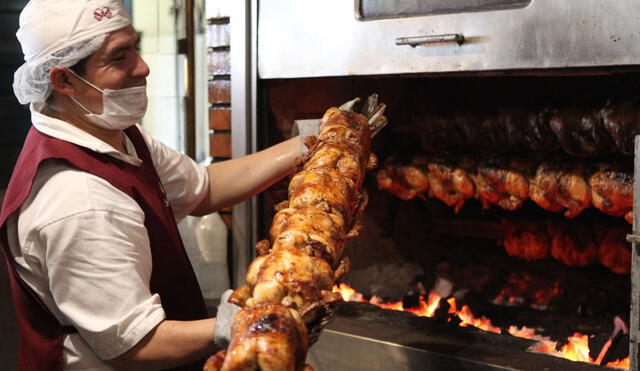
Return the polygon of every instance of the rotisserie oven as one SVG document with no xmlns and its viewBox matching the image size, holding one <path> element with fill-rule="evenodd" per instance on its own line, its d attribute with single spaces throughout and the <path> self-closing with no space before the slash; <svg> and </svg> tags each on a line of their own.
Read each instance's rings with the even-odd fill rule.
<svg viewBox="0 0 640 371">
<path fill-rule="evenodd" d="M 380 166 L 363 180 L 370 202 L 361 217 L 360 238 L 347 241 L 344 254 L 350 258 L 351 270 L 333 290 L 344 298 L 333 321 L 310 349 L 307 361 L 317 369 L 415 370 L 420 369 L 595 369 L 607 366 L 638 369 L 640 275 L 631 242 L 639 226 L 633 212 L 634 186 L 638 165 L 634 165 L 634 137 L 640 133 L 640 3 L 630 0 L 612 2 L 533 0 L 421 1 L 333 0 L 315 3 L 279 0 L 260 3 L 255 31 L 257 72 L 252 89 L 254 124 L 249 130 L 258 149 L 290 137 L 294 120 L 321 118 L 325 109 L 355 97 L 377 92 L 387 105 L 389 124 L 371 145 L 378 158 Z M 273 186 L 261 197 L 242 230 L 263 239 L 277 216 L 274 206 L 288 197 L 288 180 Z"/>
</svg>

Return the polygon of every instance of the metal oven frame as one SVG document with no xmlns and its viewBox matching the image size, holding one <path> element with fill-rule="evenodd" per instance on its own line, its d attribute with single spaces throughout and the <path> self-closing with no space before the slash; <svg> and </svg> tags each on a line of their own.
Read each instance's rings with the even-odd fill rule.
<svg viewBox="0 0 640 371">
<path fill-rule="evenodd" d="M 232 156 L 237 157 L 258 151 L 258 87 L 261 79 L 362 75 L 422 74 L 471 72 L 510 73 L 537 73 L 570 71 L 582 68 L 630 68 L 637 70 L 640 65 L 640 3 L 636 0 L 619 0 L 612 2 L 597 0 L 534 0 L 525 8 L 462 14 L 449 14 L 385 20 L 361 21 L 354 16 L 352 1 L 328 0 L 315 2 L 288 0 L 270 0 L 263 4 L 256 0 L 233 1 L 231 16 L 231 44 Z M 628 238 L 632 242 L 630 370 L 640 370 L 639 350 L 640 336 L 640 146 L 640 138 L 636 137 L 633 233 Z M 257 201 L 253 199 L 233 208 L 233 286 L 244 283 L 246 268 L 254 257 L 254 246 L 257 241 Z M 320 54 L 318 45 L 331 46 Z M 461 35 L 465 43 L 459 43 Z"/>
</svg>

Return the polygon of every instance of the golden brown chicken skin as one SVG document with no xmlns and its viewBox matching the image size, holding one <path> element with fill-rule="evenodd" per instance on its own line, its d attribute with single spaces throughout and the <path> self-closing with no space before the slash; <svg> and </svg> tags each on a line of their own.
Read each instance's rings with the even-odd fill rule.
<svg viewBox="0 0 640 371">
<path fill-rule="evenodd" d="M 286 247 L 292 247 L 301 249 L 311 256 L 323 258 L 333 266 L 337 264 L 341 258 L 344 250 L 345 230 L 344 220 L 340 215 L 327 213 L 314 207 L 308 207 L 299 209 L 289 208 L 279 211 L 274 217 L 270 233 L 274 249 Z"/>
<path fill-rule="evenodd" d="M 255 260 L 250 266 L 247 273 L 247 284 L 253 288 L 251 298 L 247 300 L 246 305 L 251 306 L 256 304 L 269 302 L 274 303 L 282 303 L 304 312 L 310 306 L 322 299 L 322 290 L 331 290 L 334 276 L 333 271 L 327 262 L 322 259 L 310 256 L 299 249 L 287 247 L 275 249 L 269 254 Z"/>
<path fill-rule="evenodd" d="M 342 215 L 346 219 L 350 220 L 353 216 L 357 208 L 359 196 L 356 190 L 354 182 L 347 178 L 341 176 L 337 170 L 331 169 L 314 169 L 302 171 L 294 176 L 290 183 L 289 190 L 289 207 L 299 209 L 307 207 L 315 207 L 325 212 Z"/>
<path fill-rule="evenodd" d="M 475 187 L 473 182 L 469 173 L 470 165 L 470 159 L 464 158 L 460 161 L 456 159 L 446 159 L 441 157 L 437 157 L 429 160 L 427 164 L 429 181 L 430 187 L 429 194 L 443 201 L 447 206 L 454 207 L 454 211 L 457 213 L 467 199 L 472 198 L 475 194 Z"/>
<path fill-rule="evenodd" d="M 591 206 L 591 189 L 588 183 L 586 171 L 584 163 L 580 161 L 573 162 L 563 158 L 559 158 L 542 163 L 538 168 L 534 179 L 530 184 L 530 198 L 543 209 L 554 212 L 565 210 L 564 215 L 568 218 L 572 218 L 578 215 L 587 207 Z"/>
<path fill-rule="evenodd" d="M 304 164 L 303 169 L 308 170 L 327 168 L 334 169 L 342 176 L 352 180 L 357 186 L 361 185 L 363 180 L 367 163 L 367 159 L 363 157 L 357 146 L 352 145 L 348 143 L 329 143 L 321 142 L 314 149 L 308 161 Z"/>
<path fill-rule="evenodd" d="M 224 355 L 224 360 L 220 363 L 220 354 L 211 358 L 203 370 L 242 371 L 256 370 L 267 371 L 294 371 L 303 368 L 308 346 L 306 329 L 294 312 L 282 304 L 261 304 L 250 308 L 245 308 L 236 314 L 232 331 L 232 339 L 228 349 Z"/>
<path fill-rule="evenodd" d="M 529 181 L 526 175 L 521 168 L 520 164 L 521 160 L 516 158 L 510 160 L 497 157 L 481 161 L 472 177 L 475 184 L 478 198 L 483 204 L 483 208 L 488 208 L 490 204 L 495 204 L 506 210 L 515 210 L 521 207 L 524 201 L 529 198 Z"/>
<path fill-rule="evenodd" d="M 631 224 L 633 220 L 632 210 L 633 206 L 633 173 L 631 165 L 608 162 L 606 163 L 597 163 L 596 170 L 589 179 L 589 183 L 592 191 L 593 206 L 606 214 L 618 217 L 623 216 Z"/>
<path fill-rule="evenodd" d="M 395 196 L 405 200 L 411 199 L 415 197 L 424 197 L 423 194 L 429 190 L 430 185 L 424 156 L 418 155 L 407 163 L 392 157 L 385 161 L 385 166 L 377 172 L 376 177 L 378 188 L 384 189 Z"/>
</svg>

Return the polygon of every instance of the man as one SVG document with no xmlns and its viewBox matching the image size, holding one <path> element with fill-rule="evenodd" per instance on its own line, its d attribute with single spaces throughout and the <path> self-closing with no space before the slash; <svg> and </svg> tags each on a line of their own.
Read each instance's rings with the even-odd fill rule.
<svg viewBox="0 0 640 371">
<path fill-rule="evenodd" d="M 214 319 L 207 319 L 202 297 L 176 228 L 176 221 L 187 215 L 203 215 L 250 198 L 290 172 L 303 145 L 297 137 L 250 156 L 202 167 L 150 137 L 142 128 L 136 125 L 146 110 L 146 78 L 150 71 L 135 49 L 139 40 L 119 0 L 31 0 L 21 14 L 18 34 L 26 62 L 15 74 L 14 90 L 21 104 L 30 103 L 33 123 L 6 194 L 0 217 L 0 241 L 7 256 L 20 333 L 19 367 L 24 370 L 145 368 L 202 367 L 197 362 L 215 352 L 214 337 L 223 332 Z"/>
</svg>

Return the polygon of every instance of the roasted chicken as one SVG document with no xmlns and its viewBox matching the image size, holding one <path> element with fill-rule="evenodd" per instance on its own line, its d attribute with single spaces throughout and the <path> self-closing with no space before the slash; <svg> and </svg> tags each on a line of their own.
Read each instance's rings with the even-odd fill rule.
<svg viewBox="0 0 640 371">
<path fill-rule="evenodd" d="M 625 155 L 632 156 L 634 153 L 634 138 L 640 134 L 640 100 L 637 98 L 632 100 L 613 103 L 609 103 L 600 111 L 603 121 L 604 127 L 612 138 L 619 152 Z"/>
<path fill-rule="evenodd" d="M 281 304 L 262 304 L 244 308 L 235 316 L 233 335 L 228 350 L 219 352 L 208 360 L 203 371 L 213 371 L 222 369 L 237 370 L 261 370 L 265 371 L 294 370 L 313 370 L 304 364 L 308 347 L 307 331 L 300 318 L 296 318 L 296 312 Z"/>
<path fill-rule="evenodd" d="M 529 198 L 529 180 L 532 176 L 531 170 L 535 168 L 532 162 L 521 158 L 515 157 L 508 159 L 501 157 L 491 157 L 480 162 L 472 176 L 476 189 L 476 196 L 482 203 L 485 208 L 489 208 L 489 204 L 495 204 L 506 210 L 515 210 L 521 207 L 522 203 Z"/>
<path fill-rule="evenodd" d="M 606 154 L 612 151 L 614 142 L 609 134 L 605 129 L 601 117 L 598 112 L 582 107 L 570 106 L 556 109 L 550 120 L 549 124 L 556 136 L 564 151 L 571 156 L 579 156 L 583 157 Z"/>
<path fill-rule="evenodd" d="M 619 162 L 599 162 L 594 165 L 595 169 L 589 179 L 589 183 L 592 193 L 592 202 L 595 207 L 606 214 L 617 217 L 624 216 L 629 223 L 633 223 L 633 168 L 631 162 Z"/>
<path fill-rule="evenodd" d="M 630 157 L 634 152 L 634 137 L 640 134 L 640 97 L 633 97 L 609 102 L 603 107 L 580 105 L 559 106 L 552 108 L 540 103 L 532 102 L 526 104 L 502 106 L 496 109 L 490 106 L 475 107 L 462 110 L 453 108 L 429 112 L 418 112 L 411 116 L 411 126 L 419 137 L 422 148 L 428 152 L 458 152 L 463 150 L 486 154 L 496 154 L 517 152 L 521 153 L 534 152 L 538 154 L 547 154 L 559 149 L 572 156 L 585 157 L 605 155 L 616 151 Z"/>
<path fill-rule="evenodd" d="M 457 213 L 463 205 L 466 200 L 472 198 L 475 194 L 475 187 L 470 175 L 473 165 L 473 160 L 469 157 L 456 158 L 452 156 L 438 156 L 430 158 L 427 162 L 428 176 L 430 186 L 429 195 L 443 201 L 447 206 L 454 207 L 454 212 Z"/>
<path fill-rule="evenodd" d="M 455 124 L 462 136 L 466 148 L 478 153 L 497 153 L 502 152 L 507 142 L 506 133 L 501 128 L 497 113 L 495 112 L 480 109 L 456 115 Z"/>
<path fill-rule="evenodd" d="M 498 113 L 501 130 L 505 133 L 506 139 L 506 146 L 502 148 L 502 152 L 525 152 L 546 153 L 555 150 L 559 145 L 557 139 L 549 126 L 549 118 L 550 114 L 548 109 L 541 108 L 523 107 L 512 106 L 501 108 Z"/>
<path fill-rule="evenodd" d="M 530 184 L 530 198 L 546 211 L 559 212 L 566 209 L 564 213 L 565 217 L 572 218 L 580 214 L 583 210 L 591 205 L 591 190 L 587 181 L 585 165 L 583 162 L 575 161 L 563 157 L 561 158 L 555 158 L 540 165 L 533 180 Z"/>
<path fill-rule="evenodd" d="M 626 228 L 620 227 L 611 227 L 609 228 L 598 228 L 596 232 L 596 238 L 598 246 L 598 259 L 601 264 L 617 274 L 629 274 L 631 270 L 631 252 L 630 245 L 626 240 L 626 235 L 630 232 Z"/>
<path fill-rule="evenodd" d="M 308 346 L 315 341 L 321 329 L 331 318 L 333 305 L 341 300 L 341 296 L 331 291 L 332 287 L 348 270 L 348 260 L 343 257 L 344 241 L 357 235 L 356 217 L 367 203 L 366 194 L 361 188 L 366 170 L 373 168 L 377 161 L 370 153 L 371 135 L 387 123 L 382 114 L 385 108 L 373 95 L 365 104 L 362 115 L 352 111 L 353 102 L 340 108 L 330 108 L 323 117 L 320 135 L 305 141 L 310 150 L 300 159 L 298 171 L 292 178 L 288 191 L 289 200 L 278 205 L 270 231 L 270 240 L 260 241 L 256 247 L 259 255 L 247 269 L 246 285 L 235 290 L 229 301 L 244 308 L 234 318 L 231 342 L 228 349 L 210 357 L 205 370 L 311 370 L 304 363 Z"/>
<path fill-rule="evenodd" d="M 416 197 L 424 197 L 424 193 L 428 191 L 430 186 L 425 165 L 426 159 L 424 156 L 420 155 L 409 161 L 405 161 L 392 157 L 385 161 L 384 167 L 378 171 L 376 175 L 378 187 L 387 191 L 397 197 L 406 200 Z"/>
<path fill-rule="evenodd" d="M 587 266 L 593 264 L 597 261 L 598 254 L 598 250 L 594 235 L 593 229 L 588 225 L 569 221 L 557 221 L 553 220 L 548 223 L 547 228 L 551 244 L 551 253 L 552 257 L 568 266 L 577 267 Z"/>
<path fill-rule="evenodd" d="M 547 233 L 546 223 L 530 220 L 512 220 L 506 219 L 503 223 L 503 245 L 508 255 L 521 259 L 530 261 L 544 259 L 549 256 L 550 248 L 550 240 Z"/>
<path fill-rule="evenodd" d="M 455 123 L 457 115 L 449 112 L 445 113 L 417 113 L 412 116 L 411 121 L 412 126 L 419 137 L 422 148 L 427 151 L 456 151 L 463 150 L 466 145 L 462 136 Z"/>
</svg>

